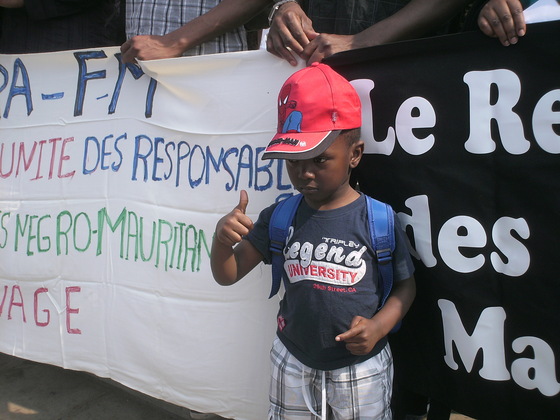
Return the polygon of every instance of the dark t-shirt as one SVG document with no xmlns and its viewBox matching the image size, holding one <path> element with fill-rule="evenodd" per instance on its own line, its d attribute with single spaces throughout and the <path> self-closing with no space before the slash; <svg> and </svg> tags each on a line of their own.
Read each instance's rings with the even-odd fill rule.
<svg viewBox="0 0 560 420">
<path fill-rule="evenodd" d="M 377 270 L 368 229 L 365 195 L 350 204 L 338 209 L 319 211 L 312 209 L 303 200 L 298 210 L 284 250 L 285 259 L 284 270 L 288 280 L 284 282 L 286 291 L 280 304 L 277 335 L 292 354 L 305 365 L 315 369 L 330 370 L 360 362 L 377 354 L 386 345 L 386 339 L 380 341 L 367 356 L 354 356 L 345 347 L 344 343 L 335 341 L 336 335 L 348 330 L 353 317 L 359 315 L 370 319 L 377 310 L 379 299 L 377 284 Z M 400 224 L 395 217 L 396 247 L 393 258 L 395 283 L 408 278 L 413 274 L 413 267 Z M 274 205 L 262 211 L 254 229 L 246 238 L 263 254 L 266 263 L 270 263 L 268 226 Z"/>
<path fill-rule="evenodd" d="M 352 35 L 360 32 L 368 28 L 374 24 L 392 15 L 406 5 L 410 0 L 304 0 L 301 6 L 313 23 L 313 27 L 317 32 L 342 35 Z"/>
<path fill-rule="evenodd" d="M 0 8 L 0 53 L 9 54 L 34 53 L 112 46 L 120 45 L 124 40 L 124 16 L 117 0 L 25 0 L 25 7 L 19 8 Z"/>
</svg>

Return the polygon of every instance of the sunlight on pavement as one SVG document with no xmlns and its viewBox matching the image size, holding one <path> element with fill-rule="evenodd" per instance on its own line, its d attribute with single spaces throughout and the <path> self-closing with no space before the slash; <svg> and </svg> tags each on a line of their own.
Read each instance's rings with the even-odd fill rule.
<svg viewBox="0 0 560 420">
<path fill-rule="evenodd" d="M 28 408 L 19 405 L 8 401 L 7 405 L 8 411 L 9 413 L 18 414 L 31 415 L 38 414 L 38 411 Z"/>
</svg>

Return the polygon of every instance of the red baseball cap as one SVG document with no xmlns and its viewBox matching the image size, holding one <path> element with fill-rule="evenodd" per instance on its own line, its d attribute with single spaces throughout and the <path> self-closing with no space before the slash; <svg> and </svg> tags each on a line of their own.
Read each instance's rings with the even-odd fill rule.
<svg viewBox="0 0 560 420">
<path fill-rule="evenodd" d="M 324 152 L 333 142 L 341 130 L 359 128 L 361 124 L 361 104 L 358 94 L 349 82 L 327 65 L 314 62 L 312 65 L 296 72 L 286 80 L 279 94 L 278 101 L 278 124 L 277 133 L 269 143 L 261 159 L 289 159 L 300 160 L 313 158 Z"/>
</svg>

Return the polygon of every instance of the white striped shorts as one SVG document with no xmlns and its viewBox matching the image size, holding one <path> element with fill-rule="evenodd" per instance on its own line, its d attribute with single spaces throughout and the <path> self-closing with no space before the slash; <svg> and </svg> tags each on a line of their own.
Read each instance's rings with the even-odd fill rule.
<svg viewBox="0 0 560 420">
<path fill-rule="evenodd" d="M 271 354 L 272 371 L 270 389 L 270 397 L 269 420 L 295 420 L 319 418 L 325 420 L 388 420 L 392 418 L 390 404 L 392 391 L 393 371 L 392 357 L 389 344 L 377 355 L 361 363 L 330 371 L 323 371 L 309 368 L 301 363 L 290 353 L 279 339 L 275 338 Z"/>
</svg>

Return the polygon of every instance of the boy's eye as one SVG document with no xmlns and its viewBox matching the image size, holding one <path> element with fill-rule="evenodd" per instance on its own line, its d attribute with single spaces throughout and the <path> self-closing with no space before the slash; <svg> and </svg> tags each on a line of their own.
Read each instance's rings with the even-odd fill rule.
<svg viewBox="0 0 560 420">
<path fill-rule="evenodd" d="M 319 156 L 315 158 L 314 157 L 314 161 L 317 163 L 323 163 L 327 161 L 327 158 L 323 156 Z"/>
</svg>

